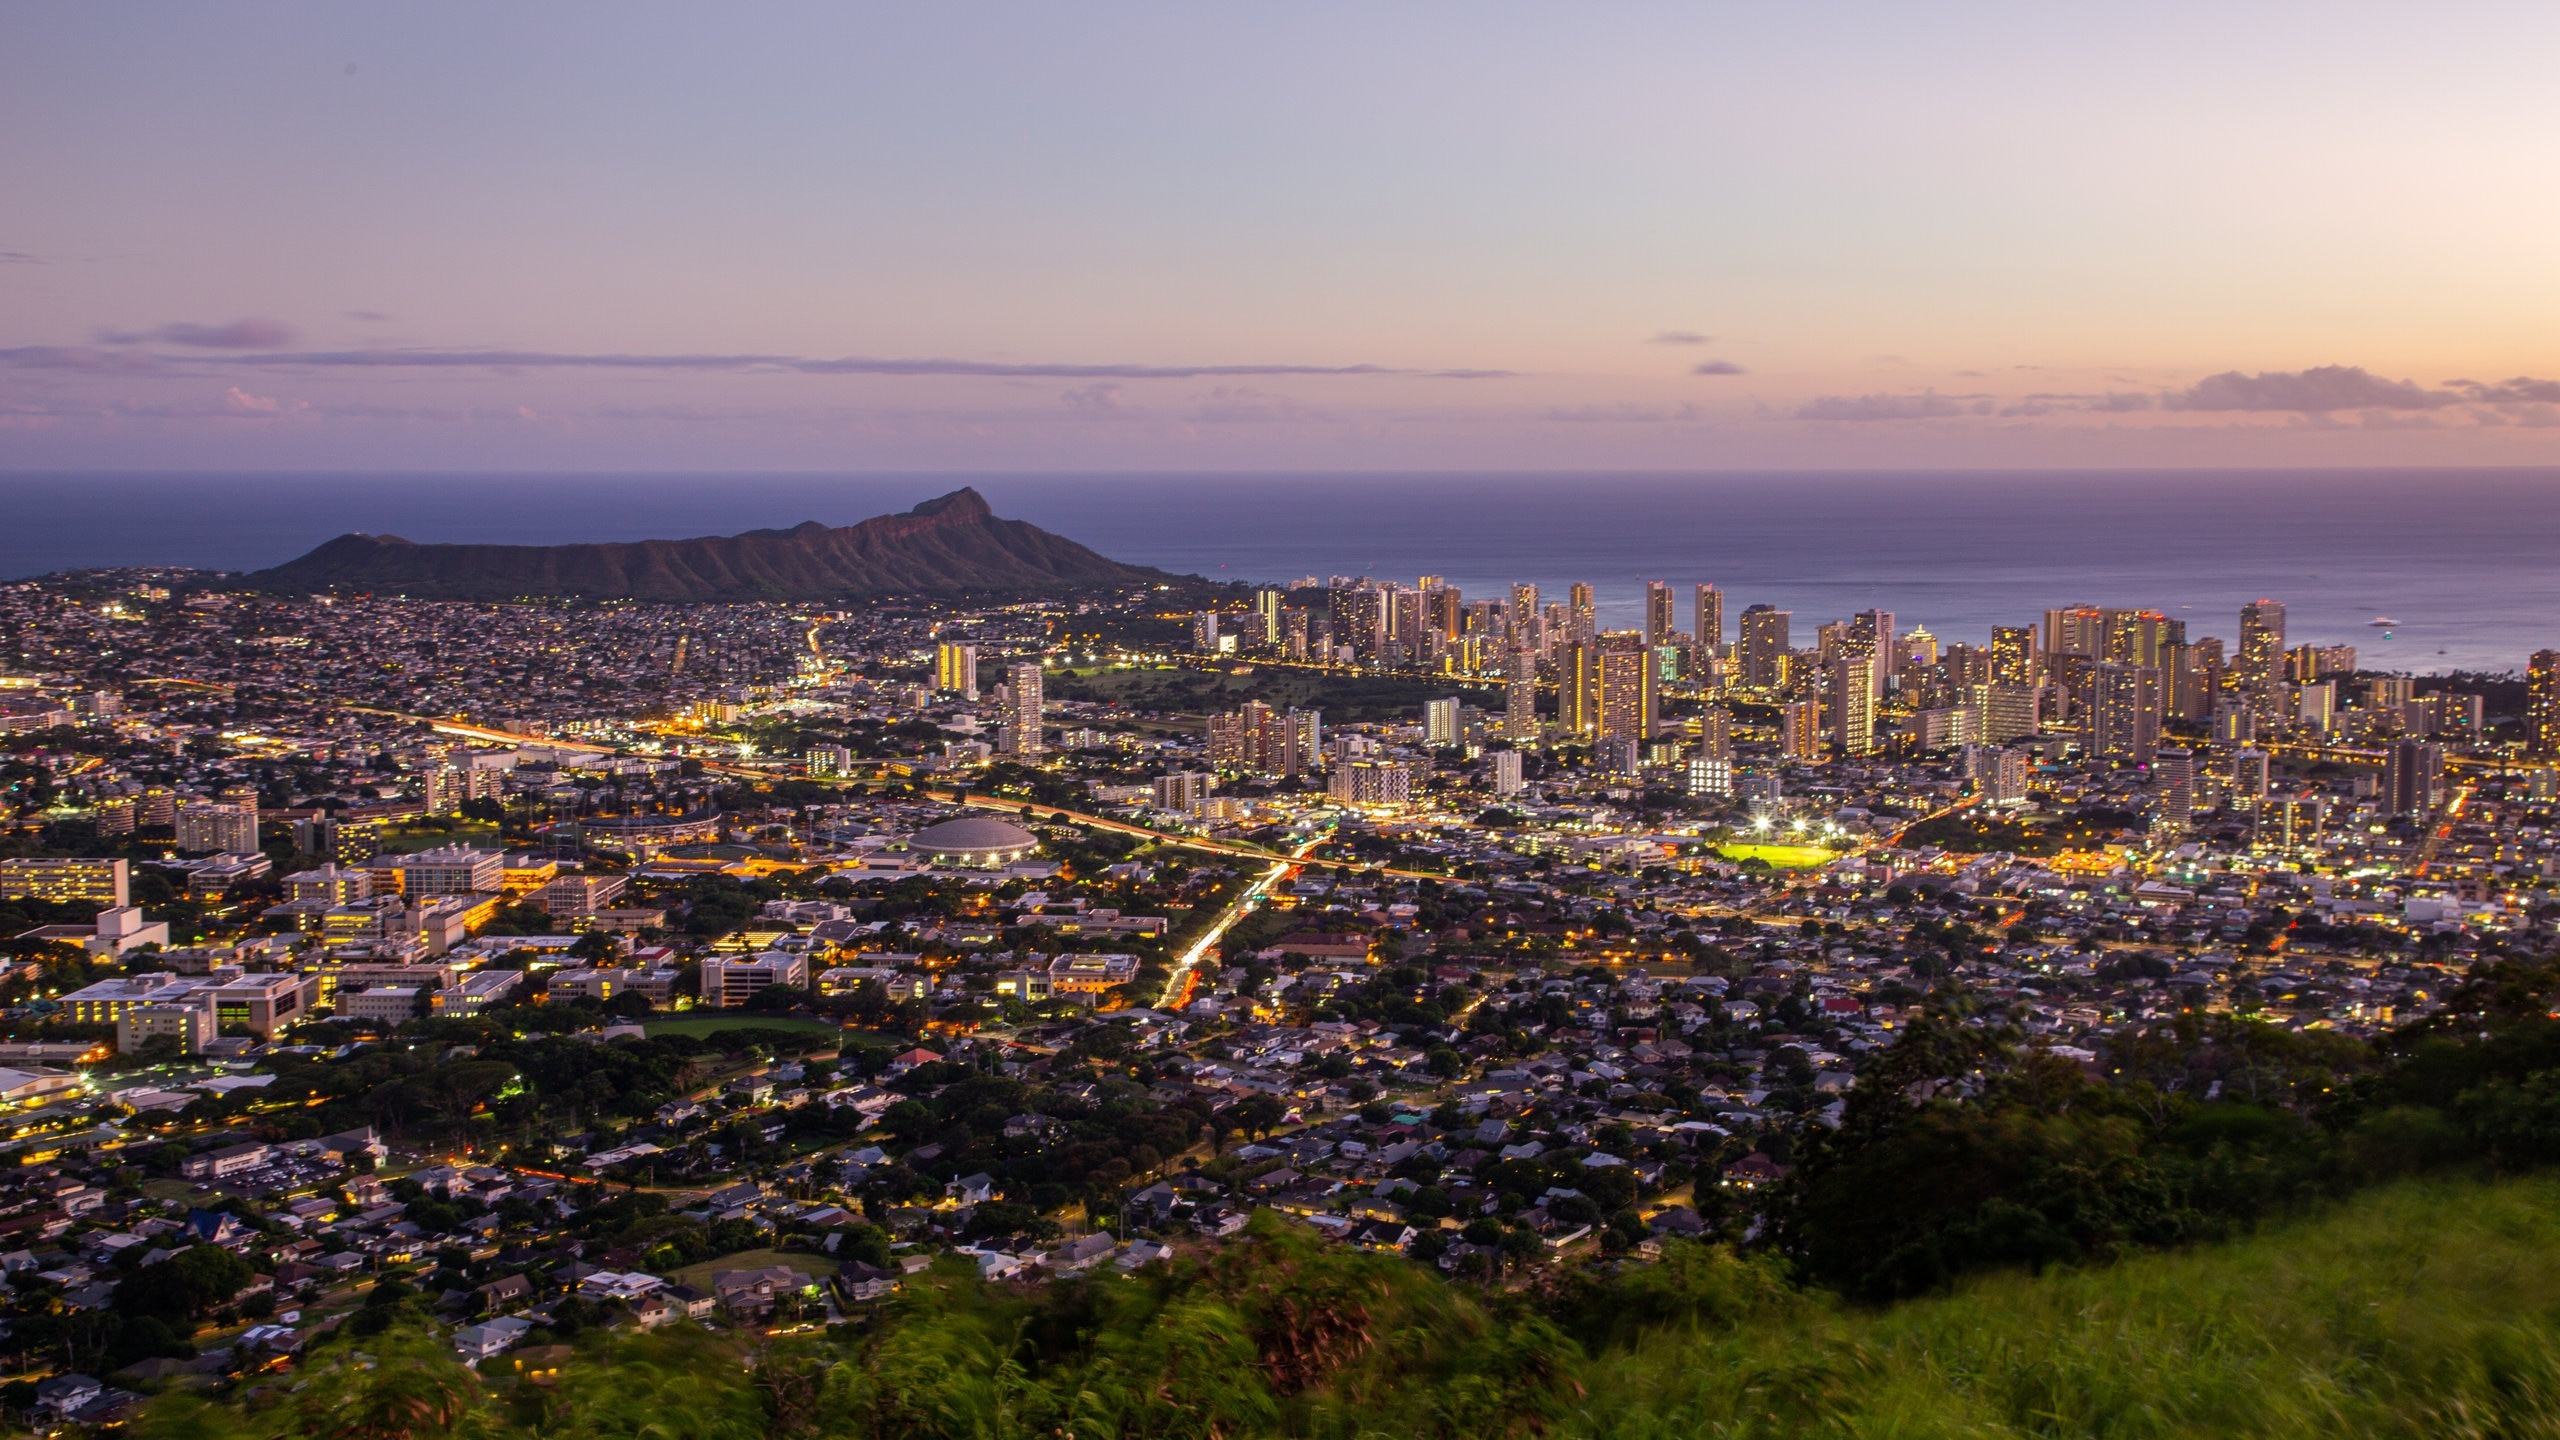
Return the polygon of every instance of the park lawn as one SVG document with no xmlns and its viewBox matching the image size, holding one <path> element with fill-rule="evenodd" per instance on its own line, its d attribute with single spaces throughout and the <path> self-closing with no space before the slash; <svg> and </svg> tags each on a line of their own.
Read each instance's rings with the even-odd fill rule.
<svg viewBox="0 0 2560 1440">
<path fill-rule="evenodd" d="M 692 1015 L 668 1019 L 650 1019 L 643 1022 L 644 1032 L 651 1037 L 670 1034 L 703 1037 L 719 1031 L 757 1029 L 816 1031 L 840 1036 L 848 1043 L 867 1043 L 858 1032 L 847 1031 L 832 1022 L 797 1016 L 769 1016 L 740 1012 L 712 1015 Z"/>
<path fill-rule="evenodd" d="M 378 836 L 379 850 L 385 854 L 408 854 L 449 845 L 465 845 L 483 849 L 501 849 L 499 828 L 491 823 L 457 823 L 450 829 L 434 828 L 410 829 L 401 826 L 384 830 Z"/>
<path fill-rule="evenodd" d="M 820 1252 L 759 1249 L 746 1251 L 685 1267 L 669 1273 L 666 1278 L 673 1283 L 686 1284 L 706 1292 L 711 1290 L 712 1277 L 720 1271 L 769 1268 L 778 1265 L 787 1265 L 822 1282 L 838 1273 L 840 1267 L 834 1258 Z"/>
<path fill-rule="evenodd" d="M 1826 864 L 1838 857 L 1837 853 L 1820 846 L 1775 844 L 1736 843 L 1717 846 L 1715 853 L 1723 858 L 1737 862 L 1759 859 L 1777 869 L 1812 868 Z"/>
</svg>

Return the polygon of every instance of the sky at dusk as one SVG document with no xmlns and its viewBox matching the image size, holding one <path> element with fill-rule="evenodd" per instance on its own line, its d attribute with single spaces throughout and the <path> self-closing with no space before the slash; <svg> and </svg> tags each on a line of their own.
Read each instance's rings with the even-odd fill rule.
<svg viewBox="0 0 2560 1440">
<path fill-rule="evenodd" d="M 2360 465 L 2560 463 L 2559 6 L 2468 4 L 751 5 L 72 5 L 0 2 L 0 468 L 911 469 Z"/>
</svg>

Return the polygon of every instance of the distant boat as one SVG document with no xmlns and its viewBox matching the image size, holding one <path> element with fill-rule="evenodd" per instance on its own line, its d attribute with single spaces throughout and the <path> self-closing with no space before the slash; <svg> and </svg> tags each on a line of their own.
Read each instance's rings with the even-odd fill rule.
<svg viewBox="0 0 2560 1440">
<path fill-rule="evenodd" d="M 2387 616 L 2379 616 L 2368 622 L 2369 627 L 2386 629 L 2395 628 L 2401 623 Z"/>
</svg>

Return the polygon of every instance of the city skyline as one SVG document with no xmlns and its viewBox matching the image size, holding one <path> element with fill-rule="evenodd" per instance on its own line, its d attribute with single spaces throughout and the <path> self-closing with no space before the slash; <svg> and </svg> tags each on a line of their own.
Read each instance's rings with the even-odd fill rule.
<svg viewBox="0 0 2560 1440">
<path fill-rule="evenodd" d="M 2560 18 L 2522 5 L 2463 6 L 2468 23 L 2368 9 L 2168 7 L 2104 19 L 2001 8 L 1766 14 L 1637 5 L 1604 22 L 1523 12 L 1301 10 L 1284 19 L 1114 9 L 915 14 L 784 7 L 719 18 L 673 10 L 323 14 L 280 8 L 17 11 L 0 54 L 0 181 L 19 202 L 0 236 L 0 427 L 9 468 L 1725 467 L 2534 464 L 2560 458 L 2559 297 L 2539 274 L 2549 202 L 2511 179 L 2551 167 L 2556 102 L 2535 66 Z"/>
</svg>

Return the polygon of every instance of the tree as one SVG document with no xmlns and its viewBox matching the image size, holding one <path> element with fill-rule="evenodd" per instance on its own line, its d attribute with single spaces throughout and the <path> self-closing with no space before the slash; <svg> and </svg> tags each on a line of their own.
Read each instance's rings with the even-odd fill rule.
<svg viewBox="0 0 2560 1440">
<path fill-rule="evenodd" d="M 116 1310 L 128 1316 L 153 1318 L 173 1322 L 187 1322 L 229 1300 L 248 1284 L 253 1273 L 248 1263 L 229 1251 L 213 1245 L 200 1244 L 178 1252 L 157 1265 L 144 1266 L 118 1286 L 113 1303 Z"/>
</svg>

